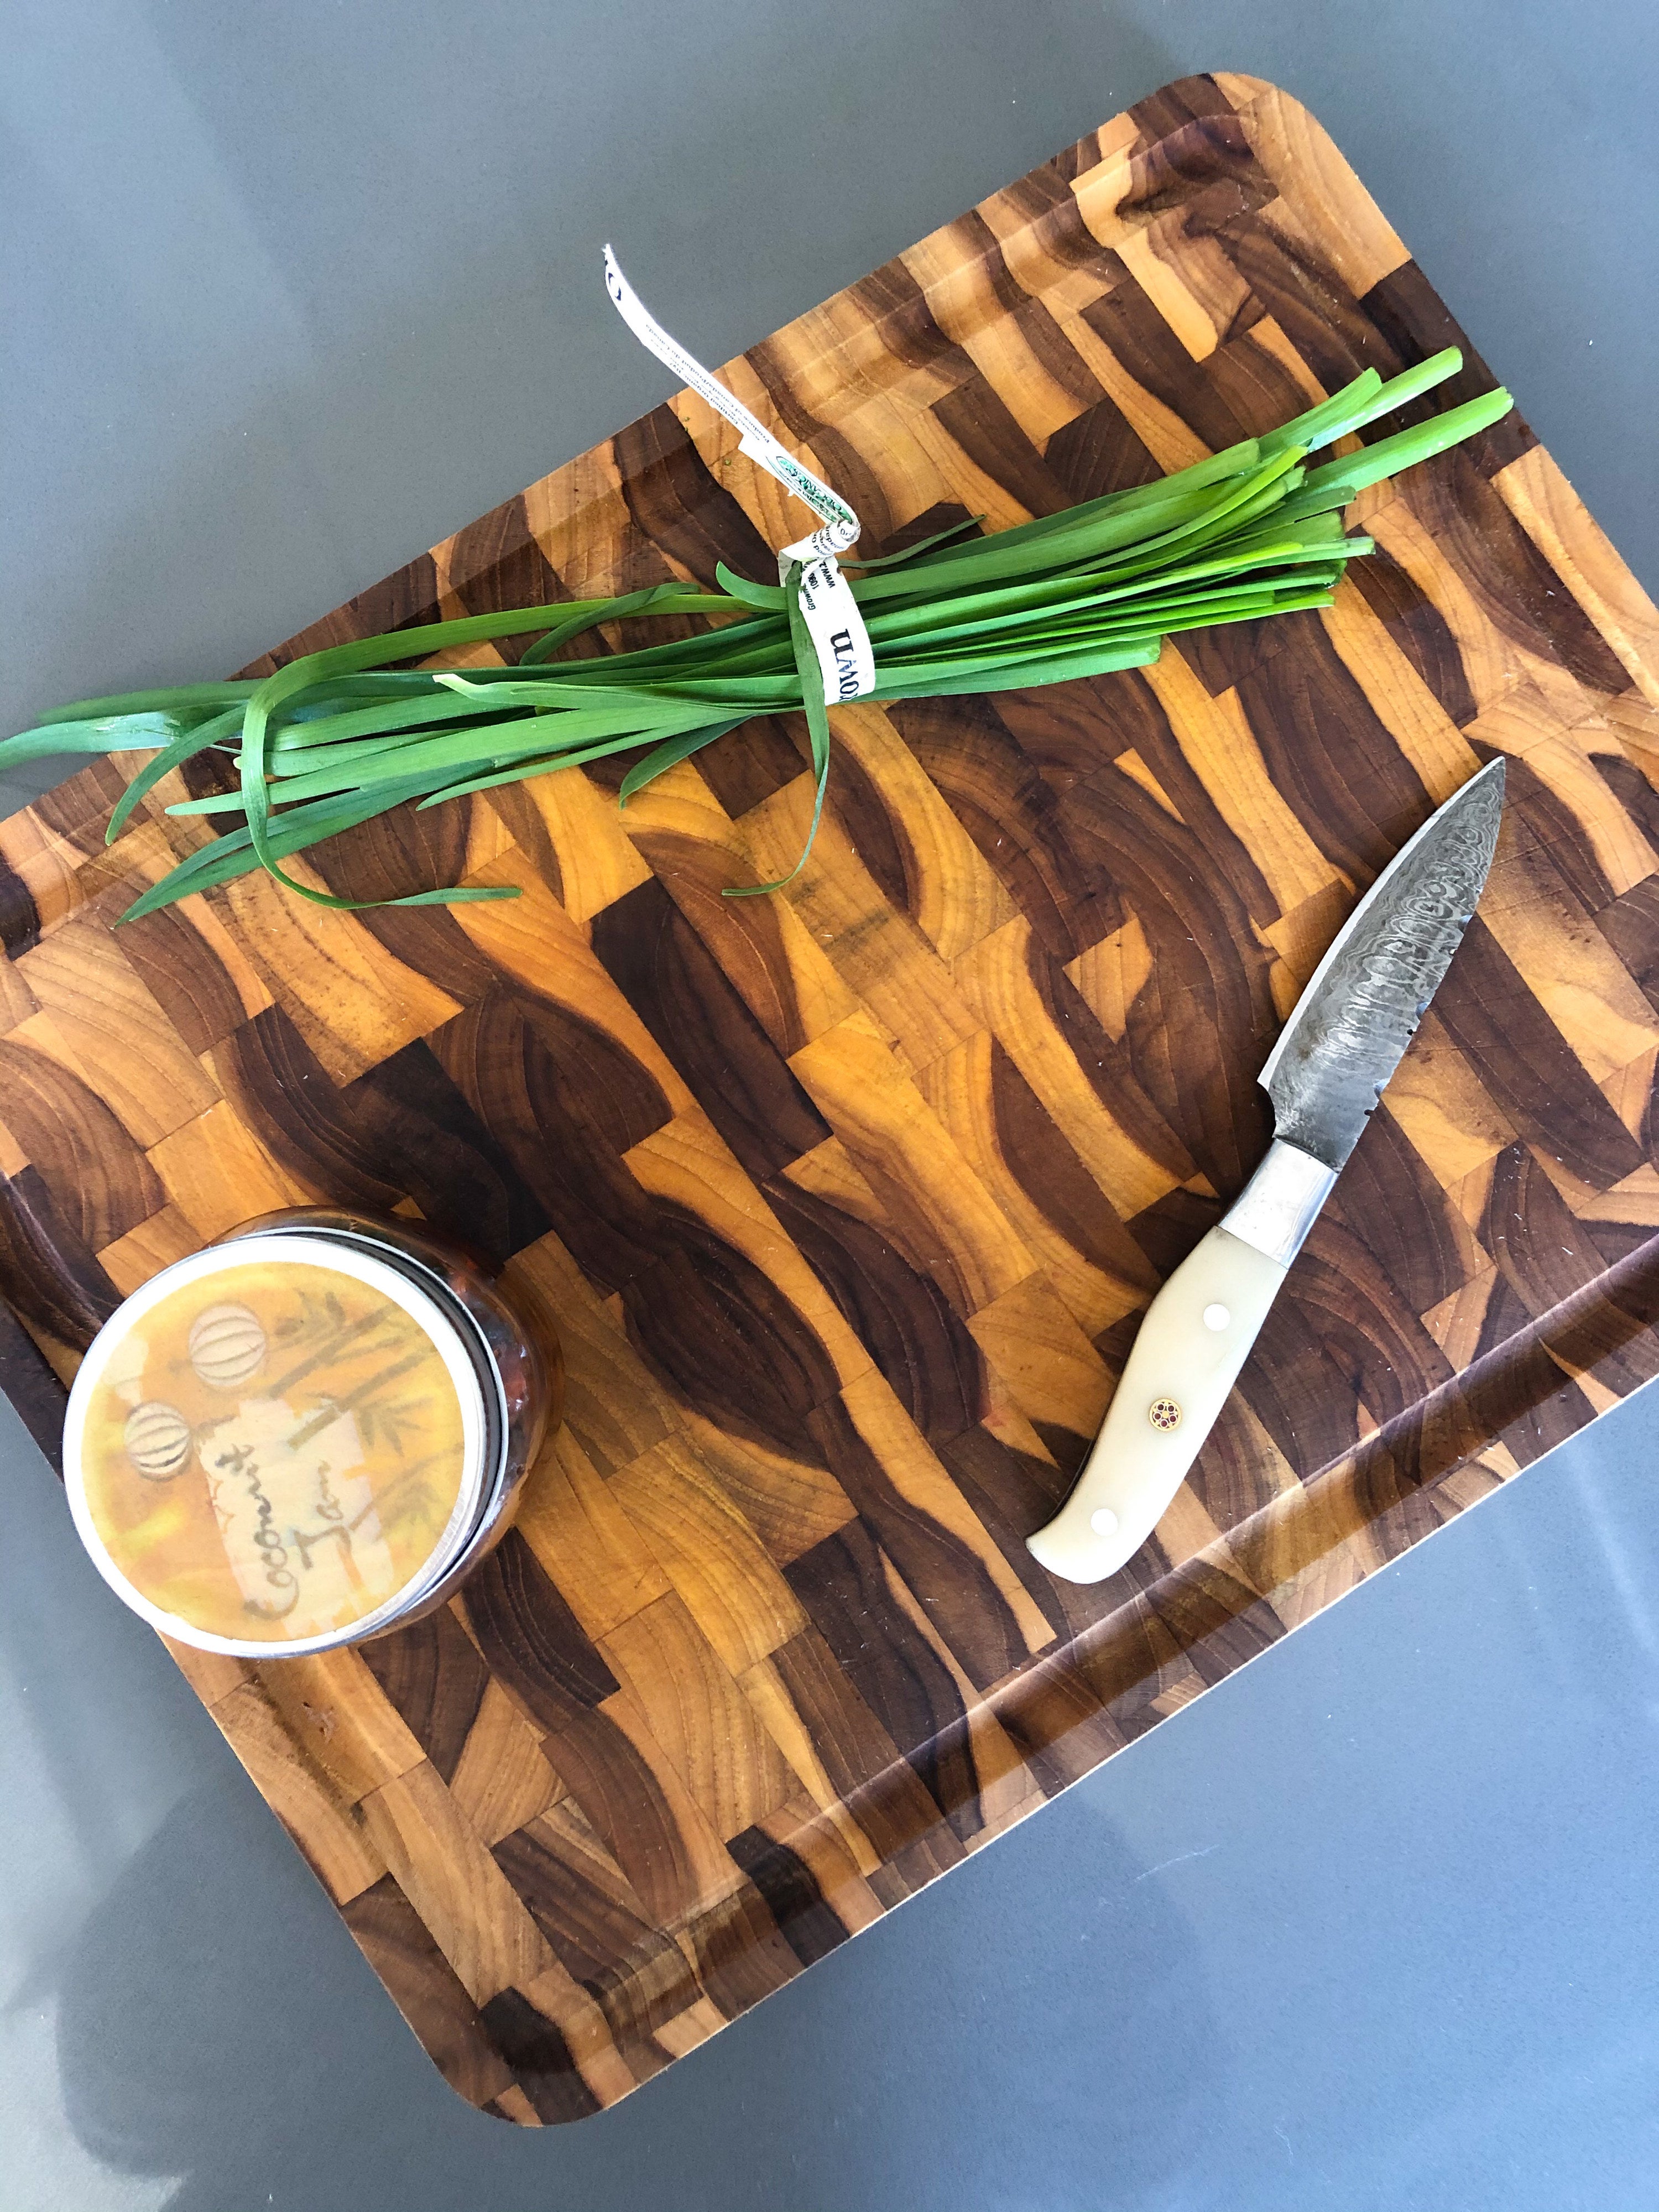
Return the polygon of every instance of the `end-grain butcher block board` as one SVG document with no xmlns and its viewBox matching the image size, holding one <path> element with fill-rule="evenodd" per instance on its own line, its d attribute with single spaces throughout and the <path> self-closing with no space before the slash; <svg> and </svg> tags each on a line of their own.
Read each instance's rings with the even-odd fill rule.
<svg viewBox="0 0 1659 2212">
<path fill-rule="evenodd" d="M 1352 565 L 1331 610 L 1182 637 L 1150 669 L 995 697 L 842 711 L 826 819 L 807 869 L 776 898 L 721 898 L 793 864 L 812 805 L 805 731 L 791 718 L 751 722 L 617 808 L 617 773 L 590 768 L 367 826 L 312 855 L 317 880 L 362 898 L 456 881 L 522 885 L 520 901 L 344 915 L 301 902 L 257 875 L 117 931 L 118 912 L 206 830 L 161 812 L 176 775 L 105 850 L 117 768 L 100 763 L 0 829 L 8 962 L 0 974 L 0 1272 L 15 1311 L 61 1378 L 123 1293 L 245 1216 L 318 1199 L 424 1217 L 491 1248 L 515 1294 L 555 1313 L 569 1360 L 569 1408 L 514 1532 L 448 1612 L 355 1652 L 255 1668 L 179 1651 L 179 1660 L 443 2071 L 465 2097 L 521 2123 L 566 2121 L 617 2100 L 1659 1370 L 1659 1180 L 1651 1157 L 1659 1008 L 1659 619 L 1532 434 L 1516 417 L 1358 502 L 1378 554 Z M 1171 85 L 726 368 L 738 394 L 857 507 L 873 553 L 983 512 L 993 529 L 1150 477 L 1279 423 L 1370 366 L 1388 376 L 1462 334 L 1316 120 L 1270 85 L 1228 75 Z M 1152 1291 L 1240 1188 L 1270 1134 L 1255 1077 L 1284 1014 L 1355 897 L 1437 803 L 1495 754 L 1510 759 L 1506 828 L 1480 915 L 1272 1316 L 1226 1413 L 1146 1553 L 1098 1588 L 1052 1581 L 1023 1545 L 1066 1492 Z M 802 517 L 702 404 L 683 394 L 442 544 L 257 665 L 384 628 L 734 570 L 760 578 Z M 1470 349 L 1447 404 L 1492 382 Z"/>
</svg>

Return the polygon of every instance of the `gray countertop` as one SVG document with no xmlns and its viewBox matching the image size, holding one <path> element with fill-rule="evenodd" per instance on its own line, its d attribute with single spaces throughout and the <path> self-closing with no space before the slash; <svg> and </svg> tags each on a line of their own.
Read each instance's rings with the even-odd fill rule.
<svg viewBox="0 0 1659 2212">
<path fill-rule="evenodd" d="M 1644 1392 L 605 2117 L 542 2135 L 510 2131 L 460 2105 L 415 2045 L 332 1910 L 161 1649 L 96 1580 L 44 1463 L 0 1405 L 7 1536 L 0 1568 L 0 2212 L 347 2212 L 665 2207 L 713 2212 L 1088 2212 L 1462 2207 L 1646 2212 L 1659 2192 L 1659 1933 L 1652 1808 L 1659 1798 L 1659 1399 Z M 702 358 L 723 360 L 1171 76 L 1214 65 L 1276 78 L 1324 121 L 1639 575 L 1659 582 L 1659 477 L 1652 424 L 1659 210 L 1653 10 L 1419 0 L 845 0 L 833 11 L 750 0 L 476 1 L 470 8 L 307 0 L 238 10 L 198 0 L 21 0 L 8 15 L 4 106 L 3 728 L 63 698 L 232 668 L 662 397 L 661 373 L 620 335 L 598 283 L 598 242 L 612 236 L 644 295 Z"/>
</svg>

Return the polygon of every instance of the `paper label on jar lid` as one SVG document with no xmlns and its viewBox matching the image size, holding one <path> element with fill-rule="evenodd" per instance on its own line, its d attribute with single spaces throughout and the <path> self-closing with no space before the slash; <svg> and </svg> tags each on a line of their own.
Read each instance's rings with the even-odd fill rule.
<svg viewBox="0 0 1659 2212">
<path fill-rule="evenodd" d="M 281 1398 L 247 1400 L 198 1452 L 209 1498 L 245 1611 L 265 1631 L 307 1637 L 362 1617 L 394 1595 L 400 1579 L 377 1509 L 361 1434 L 352 1413 L 307 1416 Z"/>
<path fill-rule="evenodd" d="M 71 1401 L 71 1446 L 78 1489 L 104 1556 L 146 1607 L 210 1636 L 234 1642 L 292 1644 L 350 1629 L 417 1580 L 454 1525 L 469 1462 L 467 1425 L 451 1359 L 405 1304 L 356 1272 L 271 1255 L 189 1275 L 147 1306 L 140 1292 L 131 1326 L 88 1356 L 89 1376 Z"/>
</svg>

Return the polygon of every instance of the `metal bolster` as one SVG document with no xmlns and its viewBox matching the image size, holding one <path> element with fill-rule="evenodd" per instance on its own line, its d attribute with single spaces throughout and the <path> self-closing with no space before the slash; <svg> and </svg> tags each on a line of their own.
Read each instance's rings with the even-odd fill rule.
<svg viewBox="0 0 1659 2212">
<path fill-rule="evenodd" d="M 1219 1225 L 1228 1232 L 1287 1268 L 1299 1251 L 1337 1177 L 1336 1171 L 1301 1149 L 1276 1139 L 1254 1176 Z"/>
</svg>

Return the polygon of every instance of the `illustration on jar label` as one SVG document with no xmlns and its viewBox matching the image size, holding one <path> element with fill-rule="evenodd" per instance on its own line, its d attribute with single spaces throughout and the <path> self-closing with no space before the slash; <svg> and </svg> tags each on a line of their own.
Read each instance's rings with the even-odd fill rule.
<svg viewBox="0 0 1659 2212">
<path fill-rule="evenodd" d="M 159 1401 L 150 1401 L 137 1407 L 127 1418 L 123 1432 L 125 1449 L 137 1472 L 151 1480 L 166 1480 L 182 1470 L 191 1456 L 194 1443 L 189 1421 L 175 1406 Z"/>
<path fill-rule="evenodd" d="M 265 1333 L 257 1316 L 247 1306 L 234 1303 L 217 1303 L 204 1310 L 191 1324 L 187 1341 L 191 1364 L 198 1377 L 214 1389 L 232 1389 L 249 1381 L 264 1363 L 267 1347 Z"/>
</svg>

